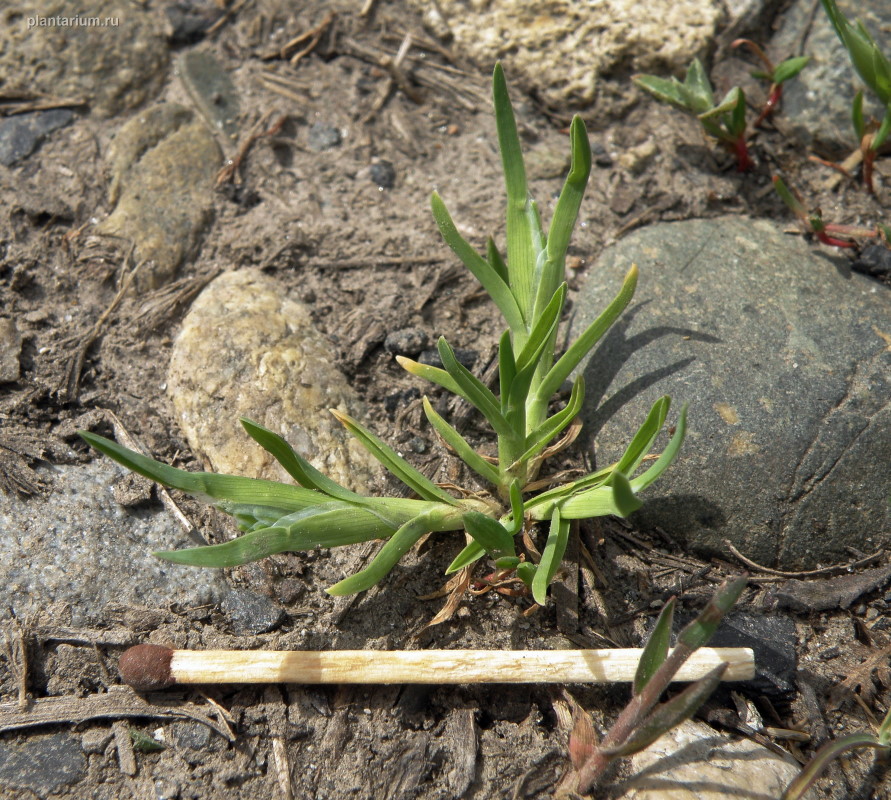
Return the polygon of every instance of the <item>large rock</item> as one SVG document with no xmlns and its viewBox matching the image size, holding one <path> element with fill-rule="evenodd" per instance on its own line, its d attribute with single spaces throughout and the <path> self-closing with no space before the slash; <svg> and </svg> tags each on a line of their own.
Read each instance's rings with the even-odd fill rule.
<svg viewBox="0 0 891 800">
<path fill-rule="evenodd" d="M 220 151 L 208 127 L 189 110 L 175 104 L 164 103 L 140 113 L 123 126 L 114 139 L 108 155 L 112 174 L 109 199 L 115 206 L 114 211 L 97 226 L 97 232 L 119 236 L 134 243 L 136 260 L 143 263 L 135 278 L 139 287 L 156 288 L 175 275 L 181 263 L 196 254 L 206 229 L 213 217 L 213 184 L 221 159 Z"/>
<path fill-rule="evenodd" d="M 489 3 L 478 0 L 408 0 L 436 33 L 453 38 L 454 47 L 488 71 L 498 59 L 503 59 L 508 77 L 555 108 L 589 106 L 601 95 L 605 76 L 618 76 L 626 90 L 631 72 L 681 73 L 695 56 L 704 56 L 713 45 L 717 31 L 739 13 L 753 14 L 753 7 L 763 6 L 761 0 L 736 4 L 729 15 L 721 4 L 704 0 L 582 0 L 495 0 Z"/>
<path fill-rule="evenodd" d="M 678 461 L 644 495 L 645 505 L 633 518 L 643 526 L 659 526 L 680 542 L 703 554 L 727 553 L 721 541 L 728 538 L 749 557 L 768 565 L 797 569 L 849 557 L 848 545 L 867 552 L 891 543 L 888 469 L 891 451 L 891 291 L 872 280 L 850 272 L 845 262 L 799 238 L 783 235 L 771 222 L 734 218 L 657 225 L 637 231 L 603 253 L 579 297 L 572 333 L 577 334 L 610 300 L 629 265 L 638 263 L 641 275 L 637 297 L 584 369 L 588 392 L 585 435 L 596 438 L 597 465 L 613 463 L 656 398 L 668 393 L 677 405 L 689 403 L 689 433 Z"/>
<path fill-rule="evenodd" d="M 337 482 L 357 490 L 369 485 L 377 464 L 328 412 L 330 408 L 361 417 L 359 399 L 333 364 L 332 345 L 314 327 L 307 306 L 288 298 L 278 284 L 255 269 L 226 272 L 209 284 L 193 305 L 174 344 L 168 380 L 169 391 L 182 428 L 193 450 L 202 455 L 217 472 L 293 482 L 284 470 L 245 433 L 238 420 L 243 415 L 284 436 L 298 452 Z"/>
<path fill-rule="evenodd" d="M 13 96 L 18 92 L 36 92 L 62 98 L 84 100 L 99 116 L 111 116 L 139 106 L 156 95 L 163 85 L 167 67 L 167 46 L 161 21 L 141 5 L 121 0 L 97 0 L 85 8 L 66 0 L 13 0 L 3 4 L 0 28 L 0 83 L 8 95 Z"/>
</svg>

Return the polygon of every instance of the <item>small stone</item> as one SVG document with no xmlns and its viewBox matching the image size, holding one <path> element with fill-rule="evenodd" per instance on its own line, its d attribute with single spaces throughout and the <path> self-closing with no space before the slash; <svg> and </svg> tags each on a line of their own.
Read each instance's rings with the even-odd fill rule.
<svg viewBox="0 0 891 800">
<path fill-rule="evenodd" d="M 212 732 L 207 726 L 197 722 L 180 722 L 172 724 L 172 737 L 173 745 L 179 749 L 200 750 L 206 748 L 210 744 L 212 737 Z"/>
<path fill-rule="evenodd" d="M 454 348 L 454 352 L 456 360 L 468 369 L 472 370 L 478 359 L 479 355 L 478 351 L 470 349 Z M 420 363 L 440 368 L 444 368 L 438 350 L 429 349 L 421 352 L 417 359 Z"/>
<path fill-rule="evenodd" d="M 109 743 L 115 734 L 110 729 L 104 728 L 92 728 L 81 734 L 81 747 L 84 752 L 88 754 L 95 754 L 104 753 Z"/>
<path fill-rule="evenodd" d="M 181 788 L 179 784 L 173 781 L 161 778 L 154 781 L 155 800 L 177 800 L 180 796 L 181 792 Z"/>
<path fill-rule="evenodd" d="M 780 797 L 788 785 L 800 772 L 800 765 L 790 757 L 784 757 L 749 739 L 735 739 L 699 722 L 686 721 L 660 737 L 655 743 L 631 758 L 632 776 L 619 787 L 621 800 L 720 800 L 733 796 L 751 796 L 755 786 L 760 797 Z"/>
<path fill-rule="evenodd" d="M 891 277 L 891 248 L 884 245 L 871 244 L 864 246 L 859 255 L 852 265 L 852 269 L 860 273 L 882 278 Z"/>
<path fill-rule="evenodd" d="M 70 123 L 75 117 L 70 109 L 52 109 L 50 110 L 27 113 L 8 117 L 0 121 L 0 165 L 9 166 L 31 154 L 49 133 Z"/>
<path fill-rule="evenodd" d="M 637 175 L 641 174 L 647 167 L 659 151 L 658 147 L 653 139 L 648 140 L 636 146 L 628 148 L 619 155 L 618 159 L 619 165 L 632 174 Z"/>
<path fill-rule="evenodd" d="M 12 790 L 32 792 L 41 799 L 58 792 L 63 788 L 81 780 L 87 775 L 87 763 L 79 739 L 65 732 L 40 738 L 30 738 L 20 746 L 0 742 L 0 787 Z"/>
<path fill-rule="evenodd" d="M 139 114 L 123 126 L 113 141 L 109 154 L 112 170 L 110 201 L 116 204 L 113 213 L 96 227 L 98 232 L 120 236 L 135 243 L 135 259 L 144 262 L 135 279 L 140 288 L 156 288 L 172 277 L 183 261 L 195 255 L 213 215 L 213 184 L 221 159 L 220 151 L 206 125 L 195 118 L 193 112 L 174 104 L 161 104 Z"/>
<path fill-rule="evenodd" d="M 0 383 L 4 383 L 17 381 L 20 376 L 20 357 L 22 346 L 22 339 L 14 320 L 0 318 Z"/>
<path fill-rule="evenodd" d="M 201 50 L 188 50 L 180 57 L 179 64 L 180 78 L 202 114 L 213 129 L 220 131 L 231 138 L 236 138 L 238 130 L 239 99 L 234 85 L 226 72 L 215 58 L 208 52 Z"/>
<path fill-rule="evenodd" d="M 146 478 L 135 473 L 127 473 L 113 483 L 113 495 L 116 502 L 123 507 L 131 508 L 151 501 L 154 484 Z"/>
<path fill-rule="evenodd" d="M 285 617 L 285 611 L 267 596 L 246 590 L 234 590 L 223 599 L 222 608 L 234 632 L 241 635 L 266 633 L 278 627 L 283 621 Z"/>
<path fill-rule="evenodd" d="M 334 408 L 361 419 L 362 409 L 359 399 L 332 362 L 334 347 L 314 326 L 309 308 L 287 296 L 278 284 L 258 270 L 250 269 L 224 273 L 205 288 L 186 316 L 173 347 L 168 378 L 168 390 L 181 427 L 193 451 L 205 458 L 215 472 L 292 482 L 285 470 L 245 433 L 237 418 L 244 416 L 282 435 L 304 457 L 338 483 L 360 491 L 370 484 L 379 467 L 355 439 L 348 435 L 328 410 Z"/>
<path fill-rule="evenodd" d="M 332 125 L 326 123 L 318 122 L 312 125 L 309 130 L 309 145 L 310 149 L 316 152 L 320 152 L 334 148 L 341 144 L 342 138 L 339 129 Z"/>
<path fill-rule="evenodd" d="M 384 341 L 384 348 L 389 352 L 395 355 L 403 355 L 411 357 L 415 357 L 423 350 L 429 346 L 430 338 L 425 330 L 415 327 L 408 327 L 388 333 Z"/>
<path fill-rule="evenodd" d="M 395 169 L 392 163 L 386 160 L 379 160 L 371 165 L 370 170 L 370 176 L 373 182 L 379 187 L 383 189 L 391 189 L 395 185 L 396 175 Z"/>
<path fill-rule="evenodd" d="M 165 7 L 164 11 L 170 25 L 170 42 L 177 45 L 194 43 L 203 38 L 209 28 L 220 19 L 223 12 L 216 4 L 202 3 L 191 0 L 181 0 Z"/>
</svg>

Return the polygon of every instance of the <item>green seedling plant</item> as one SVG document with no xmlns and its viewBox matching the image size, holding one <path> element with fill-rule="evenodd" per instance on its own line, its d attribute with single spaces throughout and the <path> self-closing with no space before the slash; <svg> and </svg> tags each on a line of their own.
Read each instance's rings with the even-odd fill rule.
<svg viewBox="0 0 891 800">
<path fill-rule="evenodd" d="M 868 748 L 876 750 L 879 757 L 886 759 L 891 755 L 891 709 L 889 709 L 876 733 L 854 733 L 826 743 L 820 749 L 787 788 L 781 800 L 801 800 L 834 759 L 839 758 L 849 751 Z"/>
<path fill-rule="evenodd" d="M 891 61 L 881 51 L 877 43 L 859 19 L 853 24 L 842 14 L 834 0 L 820 0 L 837 34 L 847 50 L 853 66 L 862 80 L 878 99 L 884 110 L 882 121 L 865 120 L 863 108 L 863 91 L 859 91 L 852 102 L 852 120 L 862 156 L 862 177 L 864 185 L 869 193 L 874 193 L 873 173 L 875 160 L 879 150 L 886 140 L 891 129 Z"/>
<path fill-rule="evenodd" d="M 810 212 L 805 206 L 800 194 L 795 189 L 790 189 L 779 176 L 773 176 L 773 185 L 778 194 L 786 205 L 801 222 L 807 231 L 811 233 L 823 244 L 841 248 L 853 248 L 858 246 L 858 239 L 879 238 L 887 245 L 891 239 L 891 226 L 879 225 L 874 229 L 825 222 L 820 208 Z M 851 238 L 838 238 L 842 236 Z"/>
<path fill-rule="evenodd" d="M 696 117 L 707 134 L 715 139 L 736 156 L 738 172 L 746 172 L 753 167 L 746 140 L 746 105 L 744 91 L 739 87 L 733 87 L 717 105 L 712 87 L 704 68 L 699 59 L 694 59 L 687 71 L 683 83 L 674 77 L 667 79 L 652 75 L 638 75 L 632 79 L 636 85 L 656 98 Z"/>
<path fill-rule="evenodd" d="M 670 599 L 661 612 L 641 656 L 632 686 L 632 699 L 598 744 L 595 740 L 593 723 L 588 715 L 577 710 L 569 746 L 571 769 L 562 780 L 556 793 L 556 797 L 577 797 L 591 791 L 603 778 L 608 768 L 615 760 L 640 752 L 670 730 L 693 715 L 714 691 L 728 667 L 727 663 L 720 664 L 674 697 L 660 704 L 659 700 L 687 659 L 698 649 L 707 644 L 725 615 L 736 602 L 746 586 L 747 576 L 743 575 L 722 585 L 699 615 L 678 634 L 675 647 L 669 650 L 676 599 Z"/>
<path fill-rule="evenodd" d="M 561 446 L 551 443 L 568 429 L 583 405 L 584 380 L 575 376 L 566 407 L 551 412 L 554 396 L 629 303 L 636 287 L 637 271 L 632 265 L 616 298 L 559 358 L 556 351 L 557 331 L 566 300 L 564 260 L 591 169 L 591 153 L 585 125 L 577 116 L 570 127 L 572 163 L 546 235 L 538 207 L 529 196 L 516 124 L 502 69 L 497 65 L 493 77 L 494 104 L 507 196 L 506 259 L 491 239 L 483 257 L 459 233 L 439 194 L 432 194 L 432 211 L 442 236 L 491 297 L 509 326 L 498 343 L 498 394 L 459 363 L 445 338 L 437 342 L 443 368 L 398 358 L 405 370 L 463 398 L 480 412 L 497 436 L 497 460 L 486 459 L 436 411 L 427 397 L 422 403 L 428 420 L 445 442 L 488 487 L 487 493 L 463 491 L 458 498 L 432 482 L 358 421 L 339 411 L 331 412 L 361 444 L 415 494 L 416 498 L 366 497 L 343 487 L 314 468 L 277 433 L 243 418 L 244 430 L 280 463 L 298 485 L 173 468 L 91 433 L 80 433 L 90 445 L 137 473 L 210 502 L 235 518 L 244 534 L 222 544 L 156 553 L 159 557 L 179 564 L 207 567 L 233 567 L 280 552 L 328 548 L 379 539 L 386 541 L 368 567 L 326 589 L 333 596 L 360 592 L 378 583 L 410 548 L 428 533 L 464 530 L 470 539 L 447 571 L 456 572 L 489 554 L 500 571 L 513 570 L 542 605 L 567 546 L 571 521 L 608 514 L 627 516 L 642 504 L 637 495 L 659 477 L 677 455 L 685 432 L 685 408 L 679 415 L 675 431 L 663 452 L 641 468 L 667 418 L 670 400 L 659 398 L 618 462 L 569 483 L 559 484 L 536 494 L 530 488 L 545 458 Z M 516 549 L 518 534 L 540 523 L 548 531 L 538 564 Z"/>
<path fill-rule="evenodd" d="M 752 77 L 769 82 L 768 95 L 760 113 L 753 125 L 756 129 L 779 107 L 782 97 L 784 83 L 798 75 L 810 60 L 808 56 L 791 57 L 774 66 L 772 61 L 757 43 L 748 39 L 739 39 L 732 42 L 732 47 L 746 47 L 764 64 L 764 69 L 751 72 Z"/>
</svg>

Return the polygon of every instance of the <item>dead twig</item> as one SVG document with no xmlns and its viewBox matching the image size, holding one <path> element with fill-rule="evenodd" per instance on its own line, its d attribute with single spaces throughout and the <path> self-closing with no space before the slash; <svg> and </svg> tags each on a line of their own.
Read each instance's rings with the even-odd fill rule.
<svg viewBox="0 0 891 800">
<path fill-rule="evenodd" d="M 287 119 L 287 115 L 282 115 L 276 123 L 264 130 L 275 111 L 269 111 L 262 118 L 240 146 L 234 158 L 229 161 L 217 174 L 215 185 L 218 188 L 225 183 L 231 181 L 237 185 L 241 185 L 241 179 L 238 172 L 245 157 L 255 142 L 262 138 L 273 136 L 279 133 Z"/>
<path fill-rule="evenodd" d="M 847 572 L 865 565 L 882 556 L 885 551 L 881 549 L 872 554 L 848 563 L 841 563 L 818 569 L 805 571 L 782 571 L 760 565 L 741 554 L 728 539 L 724 539 L 723 543 L 731 553 L 745 565 L 764 573 L 785 578 L 797 578 L 818 576 L 840 571 Z"/>
<path fill-rule="evenodd" d="M 287 60 L 289 52 L 308 41 L 307 45 L 290 57 L 290 63 L 293 67 L 303 58 L 314 50 L 318 45 L 322 37 L 338 16 L 335 11 L 329 11 L 318 25 L 306 31 L 291 39 L 276 52 L 261 56 L 262 60 L 269 60 L 276 59 Z"/>
<path fill-rule="evenodd" d="M 14 678 L 17 688 L 19 710 L 27 709 L 28 703 L 27 685 L 28 677 L 28 666 L 27 649 L 24 630 L 17 618 L 13 616 L 4 637 L 4 647 L 10 672 Z"/>
<path fill-rule="evenodd" d="M 360 121 L 362 125 L 367 125 L 385 105 L 396 87 L 397 87 L 416 104 L 420 104 L 422 100 L 421 96 L 410 84 L 402 68 L 404 62 L 412 44 L 412 37 L 409 32 L 404 38 L 394 59 L 385 54 L 379 58 L 378 65 L 389 73 L 388 81 L 372 105 L 371 109 Z"/>
</svg>

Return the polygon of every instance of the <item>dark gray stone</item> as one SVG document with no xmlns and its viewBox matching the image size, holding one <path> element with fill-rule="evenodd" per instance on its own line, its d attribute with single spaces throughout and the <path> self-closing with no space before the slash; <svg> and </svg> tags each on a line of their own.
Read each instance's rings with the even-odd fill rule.
<svg viewBox="0 0 891 800">
<path fill-rule="evenodd" d="M 68 109 L 61 108 L 23 114 L 12 116 L 0 121 L 0 164 L 10 166 L 31 154 L 49 133 L 70 123 L 74 117 L 74 113 Z"/>
<path fill-rule="evenodd" d="M 797 569 L 848 559 L 847 545 L 869 552 L 891 543 L 891 517 L 887 466 L 891 461 L 891 290 L 849 270 L 847 262 L 798 238 L 783 235 L 771 222 L 732 218 L 657 225 L 637 231 L 604 252 L 578 298 L 571 332 L 574 337 L 611 301 L 631 263 L 640 265 L 639 290 L 629 309 L 605 337 L 584 369 L 587 387 L 582 436 L 595 441 L 598 467 L 615 462 L 654 401 L 670 394 L 675 404 L 668 421 L 672 425 L 682 402 L 690 405 L 688 436 L 677 462 L 641 495 L 645 506 L 632 518 L 643 527 L 659 526 L 684 546 L 704 555 L 728 554 L 721 541 L 730 539 L 746 556 L 766 565 Z"/>
<path fill-rule="evenodd" d="M 189 50 L 181 56 L 178 63 L 180 76 L 186 88 L 204 117 L 213 129 L 219 131 L 233 139 L 238 135 L 238 128 L 239 99 L 234 85 L 226 72 L 215 58 L 208 52 L 197 50 Z"/>
<path fill-rule="evenodd" d="M 269 598 L 264 595 L 244 590 L 234 590 L 227 595 L 222 604 L 222 610 L 226 615 L 234 632 L 241 634 L 256 634 L 268 632 L 279 626 L 284 619 L 285 613 L 283 609 Z"/>
<path fill-rule="evenodd" d="M 176 747 L 182 749 L 200 750 L 206 748 L 210 744 L 212 736 L 211 730 L 206 726 L 200 723 L 194 722 L 183 722 L 172 725 L 173 742 Z"/>
<path fill-rule="evenodd" d="M 59 791 L 63 787 L 76 783 L 86 776 L 87 763 L 78 739 L 65 732 L 45 737 L 30 739 L 22 745 L 17 746 L 0 743 L 0 787 L 10 790 L 30 791 L 42 798 Z"/>
<path fill-rule="evenodd" d="M 384 341 L 384 348 L 391 353 L 413 357 L 429 346 L 430 338 L 426 330 L 415 327 L 408 327 L 388 333 Z"/>
<path fill-rule="evenodd" d="M 308 136 L 310 149 L 317 152 L 331 149 L 340 145 L 342 140 L 341 134 L 338 128 L 327 123 L 317 122 L 310 127 Z"/>
<path fill-rule="evenodd" d="M 782 26 L 772 40 L 771 48 L 781 59 L 800 52 L 812 58 L 798 77 L 784 85 L 782 116 L 783 129 L 792 131 L 805 145 L 834 156 L 853 149 L 858 145 L 851 121 L 851 103 L 858 89 L 864 89 L 864 110 L 871 109 L 874 116 L 882 117 L 875 99 L 854 71 L 849 57 L 822 7 L 818 6 L 815 14 L 812 0 L 797 0 L 784 15 Z M 838 0 L 839 9 L 851 20 L 861 19 L 869 31 L 881 44 L 883 36 L 891 27 L 891 5 L 885 0 Z M 884 36 L 884 53 L 888 53 L 888 38 Z"/>
<path fill-rule="evenodd" d="M 370 170 L 370 176 L 372 180 L 379 188 L 386 189 L 391 189 L 395 184 L 396 174 L 395 169 L 392 163 L 386 160 L 380 160 L 371 165 Z"/>
</svg>

